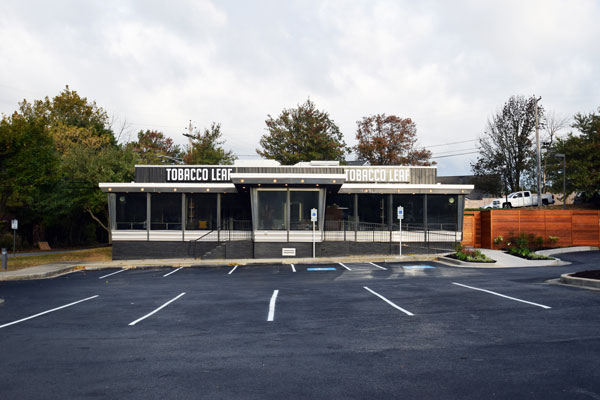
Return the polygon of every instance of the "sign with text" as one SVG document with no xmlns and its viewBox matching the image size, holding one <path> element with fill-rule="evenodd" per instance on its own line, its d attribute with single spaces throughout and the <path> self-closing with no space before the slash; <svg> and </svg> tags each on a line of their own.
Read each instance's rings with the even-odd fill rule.
<svg viewBox="0 0 600 400">
<path fill-rule="evenodd" d="M 231 182 L 230 175 L 233 168 L 221 167 L 173 167 L 171 168 L 165 168 L 166 178 L 166 182 Z"/>
<path fill-rule="evenodd" d="M 404 211 L 402 206 L 398 206 L 397 209 L 397 218 L 400 220 L 402 220 L 404 216 Z"/>
<path fill-rule="evenodd" d="M 345 167 L 346 175 L 346 183 L 356 182 L 391 183 L 406 183 L 410 182 L 410 168 L 404 168 L 402 167 L 396 168 L 368 167 L 354 168 Z"/>
</svg>

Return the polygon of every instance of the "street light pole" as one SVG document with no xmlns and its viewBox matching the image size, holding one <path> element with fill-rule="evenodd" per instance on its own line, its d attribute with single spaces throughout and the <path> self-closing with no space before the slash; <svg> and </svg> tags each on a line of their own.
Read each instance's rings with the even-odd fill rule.
<svg viewBox="0 0 600 400">
<path fill-rule="evenodd" d="M 541 180 L 541 158 L 540 151 L 539 128 L 538 104 L 538 102 L 541 98 L 541 96 L 535 100 L 535 122 L 536 136 L 537 158 L 537 203 L 538 207 L 542 207 Z"/>
<path fill-rule="evenodd" d="M 563 172 L 562 170 L 563 178 L 563 210 L 566 209 L 566 161 L 566 157 L 564 153 L 555 153 L 555 157 L 562 158 L 563 162 Z"/>
</svg>

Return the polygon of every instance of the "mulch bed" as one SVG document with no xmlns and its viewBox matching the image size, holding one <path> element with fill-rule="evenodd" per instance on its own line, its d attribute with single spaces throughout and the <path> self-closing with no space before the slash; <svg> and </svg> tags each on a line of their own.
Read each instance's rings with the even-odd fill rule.
<svg viewBox="0 0 600 400">
<path fill-rule="evenodd" d="M 600 270 L 592 270 L 588 271 L 583 271 L 571 274 L 570 276 L 574 277 L 591 279 L 600 280 Z"/>
</svg>

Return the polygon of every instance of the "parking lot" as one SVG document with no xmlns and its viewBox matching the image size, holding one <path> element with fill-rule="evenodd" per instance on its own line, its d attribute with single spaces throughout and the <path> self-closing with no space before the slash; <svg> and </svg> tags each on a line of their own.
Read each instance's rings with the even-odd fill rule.
<svg viewBox="0 0 600 400">
<path fill-rule="evenodd" d="M 82 271 L 51 280 L 0 283 L 0 297 L 6 301 L 0 307 L 0 398 L 21 398 L 273 398 L 489 398 L 600 399 L 600 292 L 545 283 L 563 273 L 599 267 L 600 252 L 562 255 L 572 266 L 491 270 L 447 267 L 433 262 L 239 266 L 204 268 L 149 268 Z"/>
</svg>

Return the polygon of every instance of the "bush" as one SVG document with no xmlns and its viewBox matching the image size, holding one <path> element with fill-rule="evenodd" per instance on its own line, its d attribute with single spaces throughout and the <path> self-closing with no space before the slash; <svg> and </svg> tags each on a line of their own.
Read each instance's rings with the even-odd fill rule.
<svg viewBox="0 0 600 400">
<path fill-rule="evenodd" d="M 465 249 L 462 245 L 457 245 L 455 255 L 454 253 L 455 258 L 461 261 L 476 262 L 495 262 L 483 254 L 478 250 L 473 250 Z"/>
</svg>

